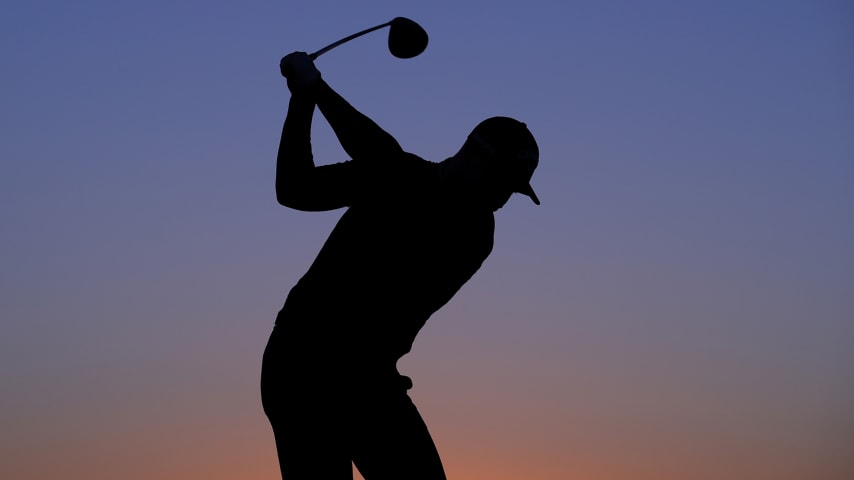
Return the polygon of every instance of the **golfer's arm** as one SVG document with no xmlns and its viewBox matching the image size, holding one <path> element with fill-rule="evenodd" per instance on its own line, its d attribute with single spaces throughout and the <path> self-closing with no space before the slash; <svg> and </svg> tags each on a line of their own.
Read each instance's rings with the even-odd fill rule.
<svg viewBox="0 0 854 480">
<path fill-rule="evenodd" d="M 310 135 L 312 119 L 315 105 L 309 97 L 296 95 L 291 97 L 288 111 L 283 127 L 277 158 L 276 179 L 275 183 L 277 199 L 281 205 L 303 211 L 322 211 L 340 208 L 350 204 L 347 176 L 347 167 L 341 164 L 316 167 L 313 160 Z"/>
<path fill-rule="evenodd" d="M 313 88 L 313 93 L 318 107 L 331 126 L 343 148 L 352 159 L 377 159 L 390 158 L 394 155 L 402 152 L 402 148 L 394 138 L 380 127 L 372 120 L 354 108 L 328 85 L 325 81 L 321 80 Z"/>
</svg>

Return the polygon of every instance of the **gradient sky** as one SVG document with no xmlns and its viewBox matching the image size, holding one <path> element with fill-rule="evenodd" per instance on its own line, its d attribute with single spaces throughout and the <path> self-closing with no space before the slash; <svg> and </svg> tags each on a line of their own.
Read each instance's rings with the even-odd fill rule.
<svg viewBox="0 0 854 480">
<path fill-rule="evenodd" d="M 840 480 L 854 478 L 854 33 L 854 6 L 843 0 L 715 1 L 313 1 L 8 0 L 0 17 L 0 316 L 0 478 L 7 480 L 276 479 L 278 470 L 271 431 L 261 410 L 258 386 L 261 354 L 276 313 L 342 212 L 306 214 L 278 207 L 273 193 L 275 154 L 289 94 L 278 72 L 278 58 L 293 50 L 313 51 L 352 32 L 404 15 L 422 24 L 431 36 L 428 51 L 412 60 L 394 59 L 385 49 L 386 35 L 378 32 L 329 52 L 316 63 L 329 83 L 412 151 L 437 162 L 454 153 L 475 123 L 491 115 L 510 115 L 526 121 L 540 142 L 541 162 L 533 181 L 543 206 L 517 195 L 497 216 L 496 247 L 480 272 L 428 324 L 399 368 L 415 380 L 412 396 L 430 426 L 452 480 Z M 315 157 L 321 164 L 345 159 L 319 114 L 314 129 Z"/>
</svg>

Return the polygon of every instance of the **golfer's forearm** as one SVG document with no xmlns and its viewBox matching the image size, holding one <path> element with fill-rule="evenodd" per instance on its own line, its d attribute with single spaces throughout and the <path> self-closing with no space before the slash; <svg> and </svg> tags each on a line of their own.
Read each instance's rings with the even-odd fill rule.
<svg viewBox="0 0 854 480">
<path fill-rule="evenodd" d="M 313 93 L 318 107 L 331 126 L 343 148 L 352 159 L 370 159 L 400 152 L 401 148 L 397 141 L 372 120 L 357 110 L 346 101 L 323 80 L 313 87 Z"/>
<path fill-rule="evenodd" d="M 314 167 L 310 135 L 312 119 L 315 106 L 312 100 L 303 96 L 292 96 L 283 128 L 277 156 L 276 181 L 276 192 L 278 201 L 285 206 L 288 199 L 298 192 L 304 178 L 310 174 Z"/>
</svg>

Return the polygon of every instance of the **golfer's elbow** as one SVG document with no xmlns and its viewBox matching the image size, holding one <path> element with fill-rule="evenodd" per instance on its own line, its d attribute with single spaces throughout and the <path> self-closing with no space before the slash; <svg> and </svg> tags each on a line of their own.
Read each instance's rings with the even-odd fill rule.
<svg viewBox="0 0 854 480">
<path fill-rule="evenodd" d="M 300 188 L 288 182 L 276 181 L 276 197 L 279 204 L 286 207 L 298 209 L 299 205 L 304 202 L 301 202 L 302 193 Z"/>
<path fill-rule="evenodd" d="M 277 202 L 282 206 L 292 209 L 302 211 L 316 211 L 325 210 L 319 204 L 318 196 L 305 183 L 295 182 L 277 182 L 276 187 L 276 194 Z"/>
</svg>

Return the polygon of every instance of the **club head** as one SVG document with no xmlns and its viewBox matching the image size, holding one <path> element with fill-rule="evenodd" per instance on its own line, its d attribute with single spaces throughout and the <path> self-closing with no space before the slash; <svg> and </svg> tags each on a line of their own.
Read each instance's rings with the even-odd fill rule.
<svg viewBox="0 0 854 480">
<path fill-rule="evenodd" d="M 391 54 L 398 58 L 406 59 L 414 57 L 421 53 L 426 49 L 428 42 L 428 36 L 425 30 L 415 22 L 405 17 L 397 17 L 389 22 L 389 27 L 388 47 Z"/>
</svg>

